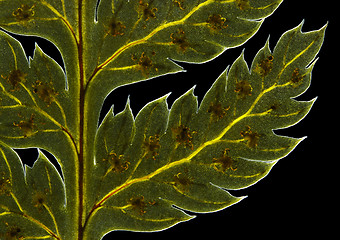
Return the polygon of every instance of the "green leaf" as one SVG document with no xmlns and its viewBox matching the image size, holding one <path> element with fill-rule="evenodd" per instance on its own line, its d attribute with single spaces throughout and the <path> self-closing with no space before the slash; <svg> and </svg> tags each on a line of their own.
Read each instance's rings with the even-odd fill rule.
<svg viewBox="0 0 340 240">
<path fill-rule="evenodd" d="M 7 61 L 0 66 L 1 76 L 1 112 L 2 116 L 6 116 L 6 120 L 2 122 L 8 127 L 0 129 L 0 135 L 15 139 L 15 144 L 22 144 L 29 138 L 36 138 L 38 142 L 40 135 L 48 135 L 52 133 L 64 132 L 64 135 L 71 134 L 71 131 L 76 131 L 74 124 L 76 118 L 71 111 L 75 104 L 70 104 L 71 97 L 66 89 L 65 76 L 60 66 L 53 60 L 43 53 L 41 49 L 36 45 L 33 59 L 28 63 L 22 48 L 18 42 L 3 32 L 0 32 L 1 37 L 0 40 L 3 47 L 1 51 L 2 55 L 7 57 Z"/>
<path fill-rule="evenodd" d="M 27 238 L 36 239 L 55 238 L 59 240 L 60 232 L 68 232 L 69 230 L 66 225 L 61 224 L 66 218 L 66 212 L 62 210 L 66 204 L 65 192 L 64 185 L 60 176 L 55 168 L 44 155 L 41 151 L 39 156 L 32 169 L 26 167 L 24 170 L 19 158 L 11 148 L 1 142 L 0 151 L 1 155 L 0 160 L 0 199 L 1 203 L 0 208 L 0 237 L 6 239 L 16 239 Z"/>
<path fill-rule="evenodd" d="M 101 0 L 98 9 L 98 22 L 93 25 L 89 24 L 89 41 L 84 55 L 89 66 L 85 68 L 88 78 L 88 84 L 89 92 L 93 88 L 96 93 L 103 92 L 103 96 L 119 86 L 162 75 L 182 71 L 183 69 L 171 60 L 191 62 L 204 62 L 212 59 L 228 48 L 234 47 L 243 43 L 256 33 L 264 18 L 270 15 L 280 4 L 281 0 L 254 1 L 251 6 L 234 0 L 228 1 L 217 1 L 213 0 L 201 1 L 121 1 Z"/>
<path fill-rule="evenodd" d="M 123 112 L 115 116 L 110 110 L 99 129 L 96 137 L 95 174 L 89 191 L 98 193 L 89 202 L 90 215 L 88 216 L 89 236 L 93 237 L 115 229 L 146 231 L 159 230 L 189 219 L 187 215 L 179 216 L 183 211 L 169 212 L 171 205 L 194 212 L 209 212 L 223 209 L 243 199 L 231 195 L 223 189 L 241 189 L 253 184 L 265 177 L 278 160 L 286 156 L 303 140 L 276 135 L 272 130 L 287 127 L 300 121 L 309 111 L 316 99 L 305 102 L 292 99 L 306 90 L 309 86 L 313 61 L 322 43 L 325 28 L 309 33 L 301 33 L 302 24 L 296 28 L 285 33 L 271 54 L 268 43 L 257 53 L 250 72 L 242 54 L 233 65 L 220 76 L 205 96 L 199 108 L 197 100 L 193 93 L 193 88 L 177 100 L 169 111 L 166 102 L 166 96 L 150 103 L 142 109 L 134 121 L 128 104 Z M 98 219 L 113 219 L 104 223 Z M 121 219 L 117 225 L 116 218 Z"/>
<path fill-rule="evenodd" d="M 54 154 L 65 176 L 64 181 L 67 186 L 67 196 L 73 195 L 76 188 L 74 185 L 76 168 L 77 151 L 75 146 L 74 137 L 77 133 L 77 116 L 74 112 L 76 101 L 72 100 L 70 93 L 66 88 L 65 76 L 60 66 L 43 52 L 37 45 L 34 52 L 34 58 L 28 62 L 20 43 L 4 32 L 0 32 L 1 55 L 7 57 L 6 61 L 0 65 L 0 72 L 1 76 L 0 83 L 0 140 L 12 148 L 37 147 L 47 150 Z M 71 204 L 67 206 L 69 213 L 74 214 L 75 208 Z M 74 199 L 70 199 L 69 203 L 74 202 Z"/>
<path fill-rule="evenodd" d="M 272 53 L 268 42 L 258 53 L 249 69 L 243 54 L 223 72 L 206 94 L 201 103 L 197 101 L 193 88 L 176 100 L 170 108 L 167 103 L 168 95 L 150 102 L 134 117 L 128 100 L 124 111 L 115 115 L 112 107 L 98 127 L 99 114 L 105 98 L 110 92 L 122 86 L 169 74 L 184 71 L 175 61 L 202 63 L 212 60 L 226 50 L 243 44 L 255 34 L 265 19 L 274 12 L 283 0 L 168 0 L 136 0 L 132 1 L 112 0 L 67 1 L 63 0 L 0 0 L 0 27 L 6 31 L 0 32 L 0 239 L 72 239 L 76 240 L 99 239 L 113 230 L 150 231 L 162 230 L 195 217 L 185 212 L 206 213 L 221 210 L 241 201 L 244 197 L 234 197 L 226 190 L 236 190 L 248 187 L 266 176 L 277 161 L 286 156 L 303 140 L 277 135 L 272 130 L 288 127 L 297 123 L 308 113 L 315 100 L 304 102 L 293 99 L 306 91 L 310 84 L 312 68 L 323 41 L 325 28 L 307 33 L 301 33 L 302 24 L 283 35 Z M 60 51 L 65 65 L 65 71 L 37 45 L 29 62 L 20 43 L 10 36 L 10 32 L 26 35 L 43 37 L 55 44 Z M 13 149 L 30 147 L 47 150 L 56 158 L 61 170 L 61 175 L 41 150 L 33 168 L 25 167 Z"/>
</svg>

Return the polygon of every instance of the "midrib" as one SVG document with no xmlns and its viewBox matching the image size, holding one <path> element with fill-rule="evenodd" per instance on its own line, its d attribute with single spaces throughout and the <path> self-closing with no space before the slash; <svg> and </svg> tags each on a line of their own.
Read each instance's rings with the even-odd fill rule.
<svg viewBox="0 0 340 240">
<path fill-rule="evenodd" d="M 78 194 L 77 198 L 78 202 L 77 206 L 78 214 L 78 225 L 77 229 L 78 235 L 78 240 L 83 240 L 84 233 L 83 222 L 84 197 L 84 164 L 85 166 L 84 157 L 84 121 L 85 113 L 84 109 L 85 101 L 84 79 L 83 44 L 83 9 L 84 7 L 83 0 L 78 0 L 78 55 L 79 77 L 79 87 L 80 85 L 79 92 L 79 146 L 77 176 L 78 186 L 77 190 Z"/>
</svg>

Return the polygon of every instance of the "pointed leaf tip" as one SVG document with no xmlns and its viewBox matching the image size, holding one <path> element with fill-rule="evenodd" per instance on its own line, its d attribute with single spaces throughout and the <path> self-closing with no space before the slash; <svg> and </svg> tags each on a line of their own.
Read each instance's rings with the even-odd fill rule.
<svg viewBox="0 0 340 240">
<path fill-rule="evenodd" d="M 27 239 L 98 239 L 110 231 L 120 230 L 143 231 L 160 231 L 193 218 L 184 211 L 203 213 L 219 211 L 239 202 L 246 197 L 233 197 L 226 189 L 233 190 L 247 188 L 265 177 L 279 160 L 285 157 L 305 138 L 293 138 L 276 135 L 273 130 L 294 125 L 306 116 L 316 99 L 309 101 L 296 101 L 295 97 L 305 92 L 310 86 L 312 70 L 316 62 L 316 56 L 322 45 L 327 24 L 318 31 L 302 32 L 303 23 L 283 34 L 272 53 L 269 44 L 269 38 L 257 54 L 250 68 L 244 59 L 244 50 L 232 65 L 221 74 L 205 95 L 199 107 L 195 93 L 195 86 L 184 93 L 169 108 L 167 100 L 170 93 L 150 102 L 134 118 L 128 97 L 124 110 L 115 114 L 113 105 L 98 128 L 99 113 L 105 98 L 110 92 L 122 86 L 147 80 L 160 76 L 185 71 L 177 62 L 203 63 L 212 60 L 229 48 L 240 46 L 256 33 L 266 17 L 270 16 L 283 1 L 279 0 L 191 1 L 180 0 L 166 1 L 141 0 L 137 1 L 122 1 L 102 0 L 97 7 L 97 1 L 88 1 L 84 4 L 66 1 L 25 1 L 0 0 L 0 25 L 6 30 L 20 34 L 42 36 L 56 45 L 61 52 L 67 71 L 63 71 L 36 43 L 33 58 L 27 59 L 20 44 L 5 32 L 0 32 L 0 51 L 4 57 L 0 66 L 0 238 Z M 27 167 L 26 176 L 21 161 L 11 148 L 35 147 L 48 150 L 56 157 L 64 174 L 62 179 L 47 157 L 39 149 L 39 157 L 32 168 Z"/>
</svg>

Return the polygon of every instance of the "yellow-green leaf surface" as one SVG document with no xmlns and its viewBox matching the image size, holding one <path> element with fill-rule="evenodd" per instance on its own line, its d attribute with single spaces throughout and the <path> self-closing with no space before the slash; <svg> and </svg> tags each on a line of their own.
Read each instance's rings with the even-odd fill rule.
<svg viewBox="0 0 340 240">
<path fill-rule="evenodd" d="M 40 151 L 39 156 L 32 169 L 26 167 L 24 177 L 23 166 L 15 152 L 5 145 L 1 143 L 0 150 L 0 168 L 1 174 L 0 181 L 1 185 L 0 194 L 0 199 L 1 203 L 0 208 L 0 235 L 1 239 L 51 239 L 52 237 L 59 240 L 60 232 L 64 234 L 71 230 L 61 223 L 67 218 L 67 213 L 65 209 L 66 202 L 64 185 L 60 176 L 55 168 Z"/>
<path fill-rule="evenodd" d="M 302 24 L 283 34 L 272 53 L 268 43 L 260 50 L 249 69 L 242 55 L 222 73 L 199 104 L 192 89 L 175 101 L 171 108 L 167 104 L 167 95 L 149 103 L 134 118 L 128 101 L 123 112 L 116 114 L 111 109 L 98 128 L 99 114 L 105 98 L 110 92 L 119 87 L 184 70 L 173 61 L 201 63 L 211 60 L 229 48 L 241 45 L 255 34 L 264 20 L 274 12 L 283 0 L 100 0 L 0 0 L 0 27 L 7 31 L 0 32 L 0 239 L 48 239 L 71 240 L 100 239 L 107 233 L 114 230 L 151 231 L 162 230 L 194 217 L 182 211 L 206 213 L 223 209 L 240 201 L 244 197 L 234 197 L 227 191 L 245 188 L 265 177 L 278 160 L 289 154 L 301 140 L 277 135 L 272 130 L 296 124 L 308 113 L 314 101 L 302 102 L 293 99 L 309 87 L 315 57 L 322 45 L 325 27 L 317 31 L 301 33 Z M 33 57 L 28 60 L 20 43 L 10 36 L 9 32 L 43 37 L 55 44 L 60 51 L 65 65 L 65 71 L 36 44 Z M 61 169 L 62 177 L 41 150 L 33 168 L 24 167 L 13 149 L 30 147 L 45 149 L 54 155 Z"/>
<path fill-rule="evenodd" d="M 89 234 L 94 236 L 108 231 L 113 225 L 115 229 L 130 229 L 142 231 L 158 230 L 191 218 L 180 210 L 174 211 L 172 205 L 194 212 L 209 212 L 219 210 L 236 203 L 242 199 L 233 196 L 223 189 L 241 189 L 253 184 L 265 177 L 278 160 L 289 154 L 302 139 L 298 139 L 275 135 L 272 130 L 287 127 L 300 121 L 309 111 L 314 101 L 303 102 L 292 99 L 302 93 L 309 87 L 313 60 L 322 43 L 325 28 L 315 32 L 301 33 L 301 25 L 283 35 L 272 53 L 268 47 L 268 43 L 258 52 L 252 65 L 249 70 L 242 54 L 217 80 L 208 92 L 199 107 L 192 89 L 175 101 L 170 111 L 166 103 L 166 96 L 150 103 L 142 109 L 134 121 L 128 104 L 123 112 L 114 116 L 112 110 L 108 113 L 100 127 L 96 137 L 95 166 L 90 191 L 98 193 L 89 201 L 90 213 L 87 220 Z M 113 219 L 106 226 L 98 219 Z"/>
</svg>

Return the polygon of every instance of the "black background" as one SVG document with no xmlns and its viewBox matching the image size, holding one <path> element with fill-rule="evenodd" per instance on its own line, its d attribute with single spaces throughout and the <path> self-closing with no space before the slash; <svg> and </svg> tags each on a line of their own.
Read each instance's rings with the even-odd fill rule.
<svg viewBox="0 0 340 240">
<path fill-rule="evenodd" d="M 339 36 L 336 35 L 340 26 L 332 9 L 337 8 L 336 1 L 291 0 L 285 0 L 273 15 L 266 19 L 258 33 L 245 44 L 240 47 L 228 50 L 217 58 L 207 63 L 198 65 L 179 63 L 186 69 L 185 73 L 170 75 L 117 89 L 108 96 L 101 113 L 105 114 L 113 104 L 116 113 L 122 111 L 129 95 L 134 115 L 148 102 L 172 92 L 168 99 L 169 108 L 173 101 L 195 85 L 195 93 L 200 101 L 215 80 L 227 66 L 232 64 L 245 48 L 245 58 L 249 66 L 257 51 L 262 48 L 270 34 L 270 46 L 272 50 L 281 35 L 286 31 L 298 25 L 304 20 L 303 31 L 317 30 L 329 22 L 323 47 L 318 55 L 319 59 L 314 69 L 311 88 L 303 95 L 297 98 L 301 100 L 308 100 L 318 97 L 311 111 L 304 120 L 295 126 L 275 132 L 284 135 L 294 137 L 301 137 L 308 136 L 291 154 L 279 162 L 265 179 L 247 189 L 231 192 L 237 196 L 249 196 L 241 202 L 225 210 L 209 214 L 197 214 L 195 219 L 164 231 L 153 233 L 138 233 L 118 231 L 105 236 L 103 240 L 116 239 L 152 239 L 180 237 L 204 238 L 243 239 L 255 237 L 261 239 L 277 239 L 281 237 L 307 238 L 312 234 L 327 239 L 334 234 L 339 209 L 335 207 L 338 157 L 336 153 L 336 148 L 339 143 L 339 118 L 338 113 L 339 77 L 336 64 L 339 64 L 339 47 L 335 45 Z M 48 54 L 62 64 L 61 56 L 53 45 L 40 38 L 30 38 L 17 36 L 22 42 L 28 55 L 32 55 L 35 41 Z M 35 159 L 36 151 L 27 151 L 20 150 L 20 154 L 27 165 L 32 165 Z"/>
</svg>

